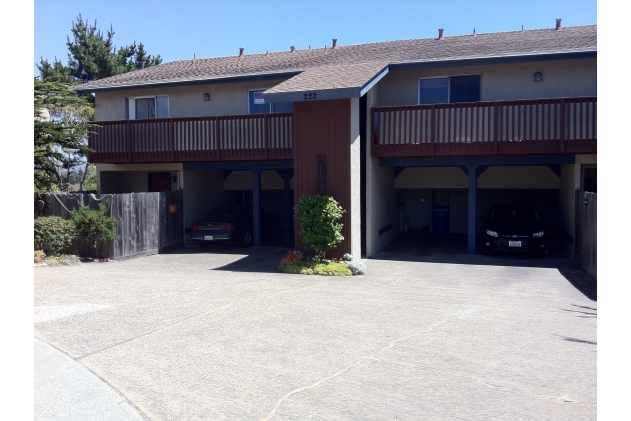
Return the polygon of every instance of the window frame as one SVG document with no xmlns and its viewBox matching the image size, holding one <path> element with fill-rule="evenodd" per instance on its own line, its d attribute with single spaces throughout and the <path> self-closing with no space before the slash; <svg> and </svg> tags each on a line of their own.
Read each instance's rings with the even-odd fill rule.
<svg viewBox="0 0 631 421">
<path fill-rule="evenodd" d="M 248 109 L 248 115 L 254 115 L 251 111 L 251 105 L 252 105 L 249 100 L 251 91 L 252 92 L 256 92 L 263 91 L 270 89 L 268 86 L 268 88 L 250 89 L 248 89 L 247 97 Z M 268 103 L 265 105 L 269 105 L 269 110 L 267 114 L 273 114 L 277 113 L 275 110 L 275 104 L 277 103 Z M 293 109 L 293 102 L 292 104 L 292 111 Z"/>
<path fill-rule="evenodd" d="M 264 91 L 271 88 L 260 88 L 256 89 L 248 89 L 247 96 L 248 111 L 248 115 L 252 115 L 251 109 L 251 105 L 252 105 L 249 100 L 251 92 L 255 92 Z M 271 114 L 272 112 L 271 108 L 272 110 L 271 104 L 273 103 L 271 103 L 264 104 L 269 106 L 269 110 L 268 113 Z"/>
<path fill-rule="evenodd" d="M 479 94 L 480 102 L 482 101 L 482 73 L 468 73 L 466 74 L 455 74 L 435 76 L 423 77 L 418 77 L 417 88 L 417 105 L 437 105 L 435 104 L 421 104 L 420 102 L 421 98 L 420 87 L 421 80 L 438 79 L 450 79 L 453 77 L 474 76 L 478 76 L 480 80 Z M 448 85 L 447 98 L 448 102 L 440 104 L 453 104 L 449 101 L 451 96 L 451 83 L 449 80 Z"/>
<path fill-rule="evenodd" d="M 156 117 L 153 119 L 159 119 L 170 118 L 170 100 L 169 95 L 145 95 L 143 96 L 133 96 L 125 98 L 126 102 L 126 120 L 136 120 L 136 106 L 135 102 L 139 99 L 147 99 L 152 98 L 155 100 L 154 105 L 154 115 L 157 115 L 157 111 L 158 103 L 157 97 L 167 97 L 167 101 L 168 105 L 167 110 L 167 117 Z"/>
</svg>

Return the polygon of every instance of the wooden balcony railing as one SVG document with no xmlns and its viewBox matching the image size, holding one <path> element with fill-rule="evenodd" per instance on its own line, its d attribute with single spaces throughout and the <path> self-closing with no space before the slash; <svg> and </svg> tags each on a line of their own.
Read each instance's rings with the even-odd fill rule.
<svg viewBox="0 0 631 421">
<path fill-rule="evenodd" d="M 467 155 L 489 155 L 500 154 L 509 155 L 532 154 L 596 153 L 596 97 L 566 98 L 427 105 L 372 108 L 372 157 L 409 157 Z"/>
<path fill-rule="evenodd" d="M 167 162 L 216 161 L 267 160 L 279 160 L 292 159 L 292 112 L 271 114 L 185 118 L 133 120 L 97 122 L 89 138 L 89 147 L 95 151 L 88 155 L 89 162 L 100 163 Z"/>
</svg>

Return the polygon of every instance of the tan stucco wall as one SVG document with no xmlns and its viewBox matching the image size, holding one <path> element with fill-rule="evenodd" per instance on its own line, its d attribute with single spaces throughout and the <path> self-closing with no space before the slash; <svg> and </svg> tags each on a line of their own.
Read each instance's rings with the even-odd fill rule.
<svg viewBox="0 0 631 421">
<path fill-rule="evenodd" d="M 527 188 L 556 189 L 560 187 L 559 177 L 547 166 L 500 166 L 487 168 L 478 179 L 478 189 L 495 188 L 525 189 Z M 415 168 L 407 168 L 395 179 L 395 189 L 415 189 L 432 188 L 436 189 L 455 188 L 468 188 L 468 176 L 458 167 L 419 167 Z"/>
<path fill-rule="evenodd" d="M 554 61 L 458 67 L 390 72 L 377 84 L 378 100 L 375 106 L 413 105 L 418 104 L 418 80 L 423 77 L 450 76 L 477 74 L 481 74 L 481 101 L 488 101 L 545 98 L 589 96 L 597 96 L 596 76 L 597 72 L 596 58 L 590 59 L 560 60 Z M 534 72 L 543 72 L 543 82 L 534 82 Z"/>
<path fill-rule="evenodd" d="M 176 181 L 172 182 L 171 189 L 175 190 L 183 188 L 183 180 L 181 176 L 181 172 L 183 167 L 182 163 L 165 163 L 161 164 L 96 164 L 97 174 L 97 191 L 100 193 L 117 193 L 148 192 L 148 172 L 163 172 L 170 171 L 172 176 L 176 176 Z M 103 171 L 108 174 L 103 176 Z M 113 175 L 120 172 L 120 175 Z M 101 187 L 105 185 L 105 190 Z"/>
<path fill-rule="evenodd" d="M 248 91 L 273 87 L 285 79 L 263 81 L 181 86 L 159 87 L 103 92 L 97 92 L 95 107 L 95 121 L 125 120 L 125 98 L 137 96 L 169 95 L 169 110 L 171 118 L 223 115 L 235 115 L 248 114 Z M 210 101 L 203 101 L 203 93 L 210 93 Z"/>
<path fill-rule="evenodd" d="M 369 258 L 381 250 L 399 234 L 399 202 L 397 191 L 393 188 L 394 182 L 394 167 L 380 167 L 378 159 L 370 156 L 371 139 L 369 135 L 365 140 L 367 144 L 366 169 L 366 254 Z M 370 110 L 377 98 L 377 93 L 374 87 L 367 94 L 367 109 Z M 379 229 L 392 223 L 392 229 L 379 236 Z M 370 118 L 366 120 L 367 127 L 366 132 L 370 134 Z"/>
<path fill-rule="evenodd" d="M 482 189 L 489 188 L 500 188 L 523 189 L 529 188 L 546 189 L 558 189 L 560 186 L 560 179 L 548 166 L 499 166 L 497 167 L 489 167 L 482 173 L 478 179 L 478 188 Z"/>
<path fill-rule="evenodd" d="M 581 190 L 582 176 L 582 168 L 586 165 L 597 165 L 597 154 L 590 154 L 588 155 L 575 155 L 575 164 L 563 165 L 561 167 L 560 188 L 561 224 L 560 228 L 567 234 L 575 238 L 576 234 L 575 229 L 575 218 L 576 214 L 575 203 L 576 190 Z M 562 240 L 561 245 L 571 257 L 574 253 L 574 246 L 568 241 Z"/>
<path fill-rule="evenodd" d="M 394 187 L 398 189 L 415 188 L 468 188 L 468 179 L 466 174 L 458 167 L 433 167 L 431 168 L 418 167 L 414 168 L 406 168 L 395 180 Z"/>
</svg>

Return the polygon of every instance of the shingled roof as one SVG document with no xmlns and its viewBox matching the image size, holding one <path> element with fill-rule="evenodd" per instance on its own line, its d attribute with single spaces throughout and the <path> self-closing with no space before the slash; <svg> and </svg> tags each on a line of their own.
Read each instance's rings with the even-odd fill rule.
<svg viewBox="0 0 631 421">
<path fill-rule="evenodd" d="M 442 39 L 432 38 L 383 42 L 323 48 L 201 59 L 175 61 L 86 83 L 74 88 L 79 91 L 93 91 L 155 85 L 199 82 L 253 76 L 284 75 L 291 78 L 268 90 L 266 94 L 312 90 L 359 88 L 364 86 L 390 65 L 406 63 L 435 62 L 463 59 L 481 59 L 499 57 L 597 51 L 597 25 L 582 26 L 544 29 L 471 35 L 447 36 Z"/>
</svg>

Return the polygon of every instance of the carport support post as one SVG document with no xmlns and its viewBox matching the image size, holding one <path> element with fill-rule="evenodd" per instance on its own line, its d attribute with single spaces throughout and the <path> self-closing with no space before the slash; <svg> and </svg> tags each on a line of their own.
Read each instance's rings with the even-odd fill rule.
<svg viewBox="0 0 631 421">
<path fill-rule="evenodd" d="M 476 254 L 477 217 L 477 192 L 478 164 L 470 164 L 466 166 L 468 175 L 468 254 Z"/>
<path fill-rule="evenodd" d="M 284 197 L 285 217 L 284 226 L 285 236 L 288 242 L 291 241 L 291 226 L 293 222 L 292 213 L 292 206 L 290 185 L 291 173 L 288 171 L 283 172 L 284 188 Z"/>
<path fill-rule="evenodd" d="M 258 248 L 261 244 L 260 217 L 261 184 L 261 170 L 252 170 L 253 180 L 253 245 Z"/>
</svg>

